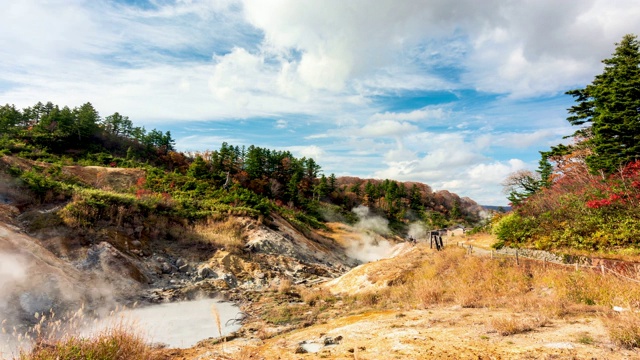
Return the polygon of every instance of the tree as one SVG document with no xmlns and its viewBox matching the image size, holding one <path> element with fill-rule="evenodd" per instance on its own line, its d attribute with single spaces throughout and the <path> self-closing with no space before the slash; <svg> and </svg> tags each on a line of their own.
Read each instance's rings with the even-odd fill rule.
<svg viewBox="0 0 640 360">
<path fill-rule="evenodd" d="M 593 152 L 587 159 L 587 164 L 592 172 L 602 171 L 606 173 L 612 173 L 622 166 L 632 161 L 640 159 L 640 43 L 635 35 L 627 34 L 617 46 L 611 58 L 603 60 L 605 67 L 603 73 L 596 76 L 592 83 L 581 89 L 571 90 L 566 93 L 575 98 L 576 104 L 569 109 L 570 116 L 567 120 L 573 125 L 580 126 L 587 125 L 577 131 L 576 135 L 585 136 L 589 145 Z"/>
<path fill-rule="evenodd" d="M 89 101 L 78 108 L 75 108 L 73 112 L 75 116 L 74 121 L 72 128 L 73 134 L 78 136 L 78 139 L 81 140 L 92 135 L 96 133 L 98 129 L 98 124 L 100 120 L 100 117 L 98 112 Z"/>
<path fill-rule="evenodd" d="M 144 136 L 143 143 L 148 146 L 152 146 L 156 148 L 161 154 L 166 154 L 170 151 L 174 150 L 175 141 L 171 137 L 169 130 L 163 134 L 160 130 L 152 129 L 148 134 Z"/>
<path fill-rule="evenodd" d="M 210 170 L 207 164 L 201 156 L 196 156 L 194 160 L 190 165 L 186 174 L 197 179 L 206 179 L 210 177 Z"/>
<path fill-rule="evenodd" d="M 507 197 L 513 206 L 521 204 L 524 200 L 538 191 L 541 185 L 540 174 L 527 170 L 519 170 L 509 175 L 502 184 L 503 186 L 503 191 L 509 195 Z"/>
<path fill-rule="evenodd" d="M 22 115 L 19 110 L 16 109 L 14 105 L 5 104 L 7 105 L 0 107 L 0 134 L 6 134 L 15 131 L 15 127 L 21 122 Z"/>
<path fill-rule="evenodd" d="M 123 116 L 117 112 L 106 117 L 103 122 L 103 126 L 104 130 L 116 136 L 120 136 L 131 137 L 133 130 L 133 124 L 128 116 Z"/>
</svg>

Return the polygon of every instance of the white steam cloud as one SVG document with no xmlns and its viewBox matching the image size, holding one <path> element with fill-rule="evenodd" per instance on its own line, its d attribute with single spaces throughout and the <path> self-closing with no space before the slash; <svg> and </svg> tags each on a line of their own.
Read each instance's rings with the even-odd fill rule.
<svg viewBox="0 0 640 360">
<path fill-rule="evenodd" d="M 353 239 L 346 250 L 346 254 L 350 257 L 365 263 L 391 257 L 395 245 L 381 236 L 391 234 L 388 224 L 388 220 L 380 216 L 371 214 L 370 209 L 365 206 L 361 205 L 351 210 L 360 218 L 354 227 L 362 233 L 359 239 Z"/>
<path fill-rule="evenodd" d="M 8 325 L 13 323 L 12 315 L 9 311 L 9 297 L 13 294 L 7 290 L 17 286 L 25 280 L 26 274 L 26 261 L 21 257 L 15 254 L 0 252 L 0 340 L 0 358 L 14 350 L 16 345 L 14 344 L 15 340 L 11 336 L 6 334 Z"/>
<path fill-rule="evenodd" d="M 26 276 L 25 265 L 24 260 L 16 254 L 0 253 L 0 289 L 7 289 L 12 283 L 22 280 Z M 3 294 L 6 292 L 0 292 L 0 301 L 2 300 Z"/>
<path fill-rule="evenodd" d="M 355 227 L 360 230 L 369 230 L 381 235 L 389 235 L 391 232 L 388 226 L 388 220 L 380 216 L 371 214 L 370 209 L 366 206 L 361 205 L 351 210 L 359 217 L 359 221 L 356 223 Z"/>
<path fill-rule="evenodd" d="M 414 222 L 409 225 L 408 236 L 416 240 L 425 238 L 426 237 L 427 229 L 420 223 Z"/>
<path fill-rule="evenodd" d="M 383 239 L 376 239 L 375 237 L 364 234 L 359 241 L 353 241 L 347 249 L 346 253 L 349 257 L 354 258 L 364 263 L 375 261 L 386 258 L 391 257 L 395 245 L 387 240 Z"/>
</svg>

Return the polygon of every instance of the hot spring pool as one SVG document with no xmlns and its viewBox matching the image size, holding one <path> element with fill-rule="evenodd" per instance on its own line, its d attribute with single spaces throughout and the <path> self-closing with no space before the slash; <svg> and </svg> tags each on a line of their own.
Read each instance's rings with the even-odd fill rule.
<svg viewBox="0 0 640 360">
<path fill-rule="evenodd" d="M 198 342 L 204 339 L 226 335 L 239 329 L 240 325 L 230 320 L 238 318 L 240 314 L 239 308 L 235 304 L 214 299 L 205 299 L 201 300 L 177 302 L 153 305 L 121 311 L 98 321 L 83 331 L 83 335 L 91 335 L 121 324 L 127 327 L 131 326 L 146 338 L 148 342 L 165 344 L 172 348 L 188 348 L 193 346 Z M 220 332 L 214 314 L 214 308 L 220 318 L 221 334 Z"/>
</svg>

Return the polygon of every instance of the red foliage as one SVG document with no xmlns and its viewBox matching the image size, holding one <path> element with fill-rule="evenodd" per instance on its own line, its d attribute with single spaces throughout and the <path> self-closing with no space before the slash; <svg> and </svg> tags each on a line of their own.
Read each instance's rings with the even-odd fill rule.
<svg viewBox="0 0 640 360">
<path fill-rule="evenodd" d="M 626 204 L 628 200 L 640 199 L 640 175 L 640 161 L 635 161 L 628 164 L 618 173 L 611 175 L 604 184 L 607 185 L 600 191 L 608 196 L 602 199 L 593 199 L 586 202 L 587 207 L 594 209 L 615 205 L 617 204 L 622 205 Z"/>
<path fill-rule="evenodd" d="M 145 196 L 150 194 L 152 193 L 148 190 L 144 189 L 137 189 L 136 192 L 136 198 L 139 199 L 140 199 Z"/>
</svg>

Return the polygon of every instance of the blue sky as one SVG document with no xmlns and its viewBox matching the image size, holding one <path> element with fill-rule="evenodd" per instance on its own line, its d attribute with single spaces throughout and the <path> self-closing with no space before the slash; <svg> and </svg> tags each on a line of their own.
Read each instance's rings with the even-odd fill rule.
<svg viewBox="0 0 640 360">
<path fill-rule="evenodd" d="M 609 57 L 624 33 L 640 34 L 640 4 L 635 0 L 412 0 L 248 0 L 22 1 L 0 0 L 0 103 L 26 107 L 43 100 L 73 107 L 91 101 L 104 117 L 117 111 L 130 117 L 137 125 L 171 131 L 181 151 L 217 149 L 223 141 L 236 145 L 251 145 L 291 151 L 296 155 L 316 158 L 326 174 L 418 181 L 474 199 L 481 204 L 503 205 L 507 203 L 500 184 L 509 173 L 522 169 L 536 169 L 540 151 L 564 141 L 563 136 L 574 133 L 565 119 L 573 100 L 563 92 L 587 85 L 602 69 L 601 59 Z"/>
</svg>

